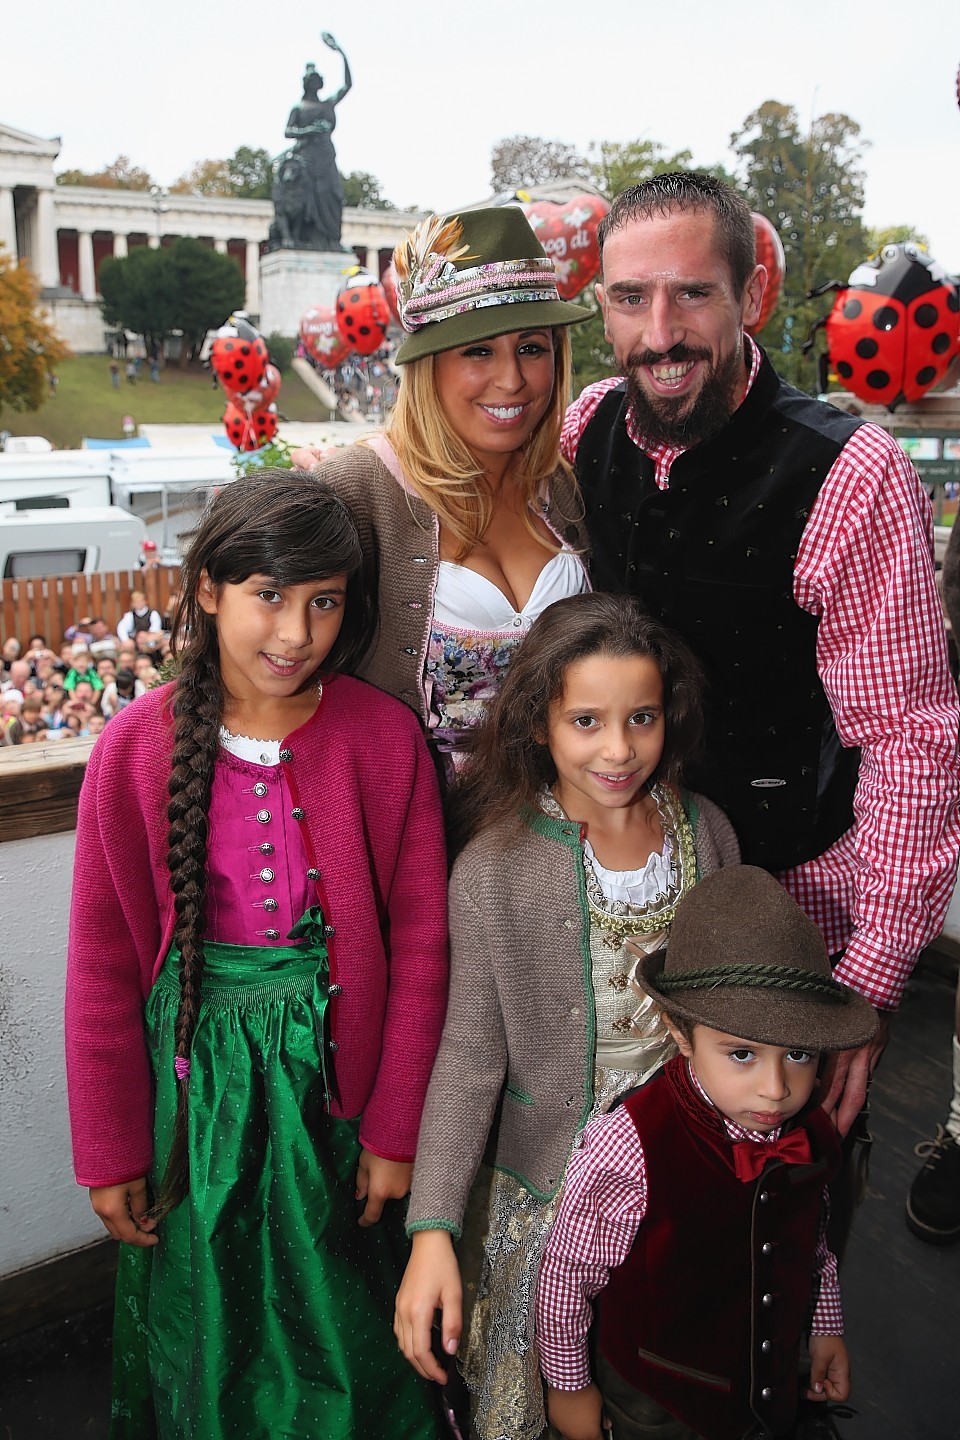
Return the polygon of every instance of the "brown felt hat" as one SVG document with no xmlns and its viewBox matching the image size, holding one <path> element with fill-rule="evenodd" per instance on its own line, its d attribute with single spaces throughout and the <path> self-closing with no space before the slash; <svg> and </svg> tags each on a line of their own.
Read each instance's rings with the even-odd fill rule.
<svg viewBox="0 0 960 1440">
<path fill-rule="evenodd" d="M 673 1017 L 760 1043 L 809 1050 L 840 1050 L 857 1048 L 871 1040 L 877 1025 L 876 1013 L 866 1000 L 832 978 L 828 955 L 819 930 L 770 873 L 750 865 L 723 867 L 702 879 L 680 901 L 667 946 L 637 960 L 634 981 Z"/>
</svg>

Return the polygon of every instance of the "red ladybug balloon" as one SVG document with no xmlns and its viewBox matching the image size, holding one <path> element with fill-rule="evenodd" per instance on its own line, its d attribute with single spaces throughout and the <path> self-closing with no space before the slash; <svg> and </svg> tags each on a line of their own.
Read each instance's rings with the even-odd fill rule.
<svg viewBox="0 0 960 1440">
<path fill-rule="evenodd" d="M 755 230 L 757 262 L 765 266 L 768 278 L 761 305 L 760 315 L 754 325 L 745 327 L 750 335 L 756 335 L 762 330 L 776 306 L 782 286 L 786 267 L 783 246 L 777 230 L 765 216 L 754 212 L 752 216 Z"/>
<path fill-rule="evenodd" d="M 313 306 L 302 316 L 299 327 L 300 338 L 305 348 L 323 369 L 334 370 L 350 354 L 350 347 L 342 336 L 338 327 L 336 310 L 331 307 Z"/>
<path fill-rule="evenodd" d="M 563 203 L 547 201 L 530 201 L 520 206 L 548 256 L 554 261 L 559 295 L 563 300 L 572 300 L 599 275 L 600 255 L 597 233 L 599 222 L 610 209 L 609 203 L 598 195 L 580 194 Z"/>
<path fill-rule="evenodd" d="M 350 278 L 337 298 L 336 307 L 337 323 L 340 333 L 352 352 L 362 355 L 373 354 L 384 345 L 390 317 L 387 299 L 383 286 L 369 274 L 362 272 Z"/>
<path fill-rule="evenodd" d="M 278 418 L 275 408 L 256 410 L 248 415 L 234 403 L 229 402 L 224 412 L 223 420 L 228 438 L 236 448 L 246 451 L 257 450 L 276 436 L 278 428 Z"/>
<path fill-rule="evenodd" d="M 847 287 L 840 292 L 826 321 L 827 349 L 832 366 L 847 388 L 865 401 L 882 404 L 892 411 L 902 403 L 915 401 L 942 379 L 960 346 L 960 300 L 956 283 L 920 244 L 890 244 L 852 271 Z"/>
<path fill-rule="evenodd" d="M 264 409 L 277 399 L 281 386 L 282 380 L 280 372 L 273 364 L 267 363 L 262 377 L 256 387 L 234 398 L 248 411 L 255 409 Z"/>
<path fill-rule="evenodd" d="M 245 333 L 240 333 L 238 325 L 229 324 L 221 328 L 213 342 L 210 354 L 211 366 L 225 390 L 234 395 L 248 391 L 258 385 L 263 375 L 268 357 L 266 344 L 248 322 L 243 322 Z"/>
</svg>

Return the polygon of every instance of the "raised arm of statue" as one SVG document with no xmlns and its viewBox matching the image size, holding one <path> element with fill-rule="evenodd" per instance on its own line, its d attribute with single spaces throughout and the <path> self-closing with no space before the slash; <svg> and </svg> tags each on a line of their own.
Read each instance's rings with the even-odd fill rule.
<svg viewBox="0 0 960 1440">
<path fill-rule="evenodd" d="M 335 106 L 345 97 L 352 87 L 352 77 L 347 57 L 338 43 L 330 32 L 322 32 L 321 38 L 328 48 L 340 54 L 343 60 L 344 68 L 344 81 L 342 87 L 333 95 L 329 97 L 329 103 Z"/>
</svg>

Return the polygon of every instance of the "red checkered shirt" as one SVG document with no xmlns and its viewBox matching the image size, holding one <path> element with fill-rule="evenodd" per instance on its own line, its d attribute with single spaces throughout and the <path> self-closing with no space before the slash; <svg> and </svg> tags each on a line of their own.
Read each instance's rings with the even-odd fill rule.
<svg viewBox="0 0 960 1440">
<path fill-rule="evenodd" d="M 854 826 L 819 857 L 780 874 L 779 879 L 820 928 L 830 954 L 845 952 L 834 974 L 880 1009 L 896 1009 L 919 952 L 939 933 L 956 879 L 960 831 L 957 692 L 949 671 L 943 620 L 933 574 L 931 505 L 915 470 L 898 445 L 880 428 L 865 423 L 850 437 L 827 475 L 803 533 L 794 568 L 794 600 L 819 620 L 815 660 L 841 743 L 863 752 L 854 802 Z M 573 464 L 581 436 L 604 395 L 621 380 L 617 376 L 586 388 L 568 410 L 560 444 L 566 458 Z M 657 486 L 668 489 L 671 466 L 683 449 L 645 441 L 627 416 L 628 437 L 654 461 Z M 761 351 L 747 336 L 750 365 L 745 396 L 759 371 Z"/>
<path fill-rule="evenodd" d="M 548 1384 L 558 1390 L 578 1390 L 591 1383 L 587 1338 L 593 1316 L 590 1302 L 606 1287 L 611 1270 L 625 1262 L 646 1213 L 647 1185 L 645 1157 L 636 1127 L 627 1110 L 621 1107 L 588 1123 L 569 1162 L 562 1198 L 541 1265 L 536 1302 L 536 1329 L 541 1369 Z M 825 1192 L 811 1291 L 813 1307 L 811 1334 L 842 1335 L 843 1319 L 836 1259 L 825 1243 L 827 1209 Z M 778 1139 L 780 1127 L 766 1134 L 747 1130 L 724 1118 L 731 1141 Z M 704 1195 L 705 1224 L 709 1219 L 709 1195 Z M 656 1304 L 656 1296 L 649 1296 L 644 1303 Z M 693 1073 L 692 1082 L 706 1099 Z"/>
</svg>

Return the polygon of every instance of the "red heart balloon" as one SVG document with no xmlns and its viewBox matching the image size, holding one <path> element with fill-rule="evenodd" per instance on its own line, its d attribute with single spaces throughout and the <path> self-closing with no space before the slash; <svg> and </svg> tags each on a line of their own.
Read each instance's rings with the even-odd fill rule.
<svg viewBox="0 0 960 1440">
<path fill-rule="evenodd" d="M 775 226 L 764 216 L 753 211 L 752 216 L 755 228 L 757 261 L 766 267 L 768 278 L 758 319 L 753 325 L 744 327 L 754 336 L 762 330 L 776 306 L 785 274 L 785 257 L 782 243 Z"/>
<path fill-rule="evenodd" d="M 387 301 L 390 312 L 394 320 L 400 325 L 400 319 L 396 269 L 392 260 L 382 275 L 381 281 Z"/>
<path fill-rule="evenodd" d="M 352 352 L 362 355 L 373 354 L 384 345 L 390 316 L 386 295 L 382 285 L 368 277 L 359 277 L 361 283 L 348 284 L 338 296 L 336 306 L 337 323 L 341 334 Z"/>
<path fill-rule="evenodd" d="M 266 345 L 262 338 L 246 339 L 235 333 L 221 333 L 213 341 L 210 354 L 211 365 L 221 384 L 233 396 L 247 391 L 259 385 L 267 363 L 268 354 Z"/>
<path fill-rule="evenodd" d="M 350 354 L 350 348 L 339 332 L 335 308 L 314 305 L 301 318 L 299 329 L 300 338 L 305 348 L 323 369 L 333 370 Z"/>
<path fill-rule="evenodd" d="M 523 203 L 520 207 L 529 221 L 545 251 L 555 264 L 559 295 L 566 300 L 571 300 L 598 276 L 600 269 L 600 254 L 597 236 L 598 223 L 610 209 L 609 203 L 600 196 L 581 194 L 563 203 L 540 201 Z"/>
</svg>

